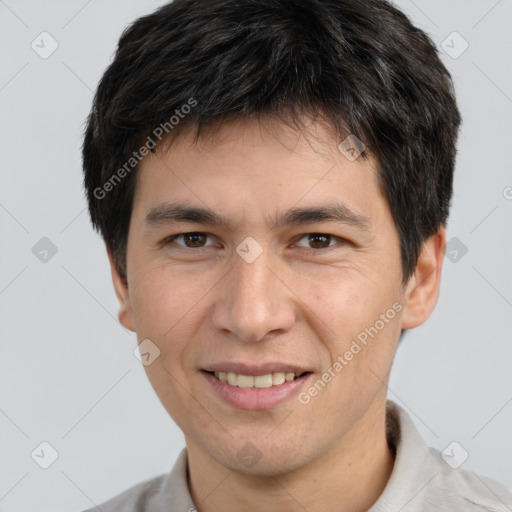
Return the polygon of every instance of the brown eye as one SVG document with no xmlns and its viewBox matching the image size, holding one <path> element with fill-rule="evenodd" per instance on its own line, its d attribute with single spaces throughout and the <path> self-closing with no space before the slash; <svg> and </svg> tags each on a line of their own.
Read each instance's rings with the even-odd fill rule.
<svg viewBox="0 0 512 512">
<path fill-rule="evenodd" d="M 183 238 L 187 247 L 201 247 L 204 245 L 205 241 L 207 238 L 207 236 L 201 233 L 192 233 L 188 234 L 185 234 Z"/>
<path fill-rule="evenodd" d="M 331 237 L 330 235 L 320 234 L 312 234 L 308 235 L 308 242 L 312 248 L 325 248 L 329 246 L 330 245 Z"/>
<path fill-rule="evenodd" d="M 312 249 L 324 249 L 334 245 L 336 245 L 331 242 L 336 242 L 336 240 L 342 240 L 331 235 L 322 233 L 310 233 L 302 237 L 296 245 Z M 304 239 L 305 243 L 303 241 Z"/>
<path fill-rule="evenodd" d="M 173 242 L 181 246 L 188 248 L 201 248 L 212 244 L 205 244 L 209 237 L 205 233 L 197 232 L 192 232 L 190 233 L 185 233 L 171 237 L 167 242 Z M 178 242 L 180 239 L 182 243 Z"/>
</svg>

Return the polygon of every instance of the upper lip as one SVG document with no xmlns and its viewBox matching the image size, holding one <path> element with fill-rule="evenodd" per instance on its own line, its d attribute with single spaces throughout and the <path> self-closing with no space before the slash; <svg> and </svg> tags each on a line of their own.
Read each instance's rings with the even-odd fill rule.
<svg viewBox="0 0 512 512">
<path fill-rule="evenodd" d="M 207 366 L 202 370 L 209 372 L 232 372 L 237 374 L 253 376 L 263 375 L 280 372 L 301 374 L 310 371 L 306 367 L 299 365 L 280 362 L 271 362 L 259 364 L 255 364 L 238 362 L 219 362 Z"/>
</svg>

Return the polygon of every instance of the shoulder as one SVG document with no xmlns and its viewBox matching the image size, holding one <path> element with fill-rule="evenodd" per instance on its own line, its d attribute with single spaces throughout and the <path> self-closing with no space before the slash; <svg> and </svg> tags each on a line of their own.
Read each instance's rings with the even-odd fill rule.
<svg viewBox="0 0 512 512">
<path fill-rule="evenodd" d="M 512 512 L 512 491 L 492 479 L 461 467 L 463 461 L 457 462 L 458 457 L 454 450 L 441 452 L 436 449 L 427 447 L 408 414 L 394 402 L 388 401 L 386 419 L 388 443 L 395 453 L 395 464 L 387 486 L 377 503 L 372 507 L 371 512 L 390 512 L 396 510 L 407 512 Z"/>
<path fill-rule="evenodd" d="M 453 469 L 446 464 L 438 450 L 430 448 L 430 455 L 434 460 L 436 471 L 432 481 L 431 492 L 427 499 L 430 504 L 438 510 L 473 512 L 510 512 L 512 508 L 512 492 L 503 485 L 488 477 L 477 474 L 471 471 L 460 469 Z"/>
<path fill-rule="evenodd" d="M 101 504 L 87 510 L 84 512 L 95 512 L 99 509 L 103 512 L 151 512 L 158 510 L 152 508 L 152 504 L 160 493 L 166 475 L 161 475 L 141 482 L 133 486 L 116 496 Z"/>
<path fill-rule="evenodd" d="M 89 509 L 85 512 L 129 512 L 156 512 L 176 510 L 187 512 L 194 510 L 193 502 L 188 491 L 187 478 L 187 451 L 185 447 L 178 456 L 170 472 L 144 481 L 133 486 L 106 502 Z"/>
</svg>

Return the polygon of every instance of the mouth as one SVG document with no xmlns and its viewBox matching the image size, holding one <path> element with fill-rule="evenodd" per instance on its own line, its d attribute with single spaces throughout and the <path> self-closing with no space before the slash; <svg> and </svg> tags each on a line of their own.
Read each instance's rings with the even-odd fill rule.
<svg viewBox="0 0 512 512">
<path fill-rule="evenodd" d="M 212 368 L 205 369 L 200 372 L 203 376 L 210 390 L 226 404 L 237 409 L 254 410 L 269 410 L 283 403 L 293 399 L 314 377 L 313 373 L 296 367 L 283 368 L 280 364 L 270 365 L 264 365 L 260 367 L 251 367 L 244 365 L 230 363 Z M 232 371 L 236 369 L 242 373 Z"/>
<path fill-rule="evenodd" d="M 311 373 L 312 372 L 293 373 L 295 372 L 276 372 L 259 375 L 246 375 L 233 372 L 215 371 L 206 372 L 224 384 L 234 387 L 246 389 L 256 388 L 257 389 L 262 389 L 280 386 L 288 382 L 291 382 L 296 380 Z"/>
</svg>

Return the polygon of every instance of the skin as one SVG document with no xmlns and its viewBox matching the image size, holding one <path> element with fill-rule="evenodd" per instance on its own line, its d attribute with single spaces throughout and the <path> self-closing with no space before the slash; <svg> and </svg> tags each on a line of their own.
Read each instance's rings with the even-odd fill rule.
<svg viewBox="0 0 512 512">
<path fill-rule="evenodd" d="M 185 433 L 189 464 L 189 488 L 199 512 L 254 510 L 277 511 L 367 511 L 385 489 L 395 458 L 387 444 L 385 432 L 386 388 L 401 329 L 412 329 L 426 320 L 437 303 L 446 234 L 444 228 L 424 243 L 414 274 L 403 287 L 398 233 L 386 201 L 377 186 L 375 162 L 370 158 L 349 161 L 337 148 L 337 141 L 327 129 L 315 123 L 305 135 L 276 121 L 239 120 L 223 124 L 216 133 L 195 143 L 187 130 L 167 148 L 161 147 L 141 163 L 133 206 L 127 248 L 127 282 L 120 277 L 109 253 L 115 290 L 120 303 L 119 318 L 124 326 L 136 332 L 139 341 L 149 338 L 162 352 L 146 370 L 151 383 L 167 411 Z M 275 407 L 264 410 L 244 410 L 225 403 L 212 389 L 200 371 L 208 364 L 223 361 L 267 362 L 274 361 L 299 364 L 313 372 L 314 382 L 347 350 L 358 334 L 374 324 L 396 302 L 403 307 L 307 405 L 299 402 L 296 395 Z M 317 206 L 330 202 L 339 202 L 369 219 L 368 231 L 335 220 L 273 228 L 265 222 L 290 208 Z M 143 220 L 149 209 L 164 202 L 178 202 L 208 208 L 230 219 L 231 229 L 188 222 L 148 227 Z M 250 235 L 264 251 L 252 264 L 244 261 L 234 249 Z M 249 468 L 236 455 L 249 441 L 261 458 Z M 164 243 L 170 236 L 192 232 L 206 233 L 198 247 L 183 237 Z M 324 245 L 307 241 L 309 232 L 333 235 Z"/>
</svg>

